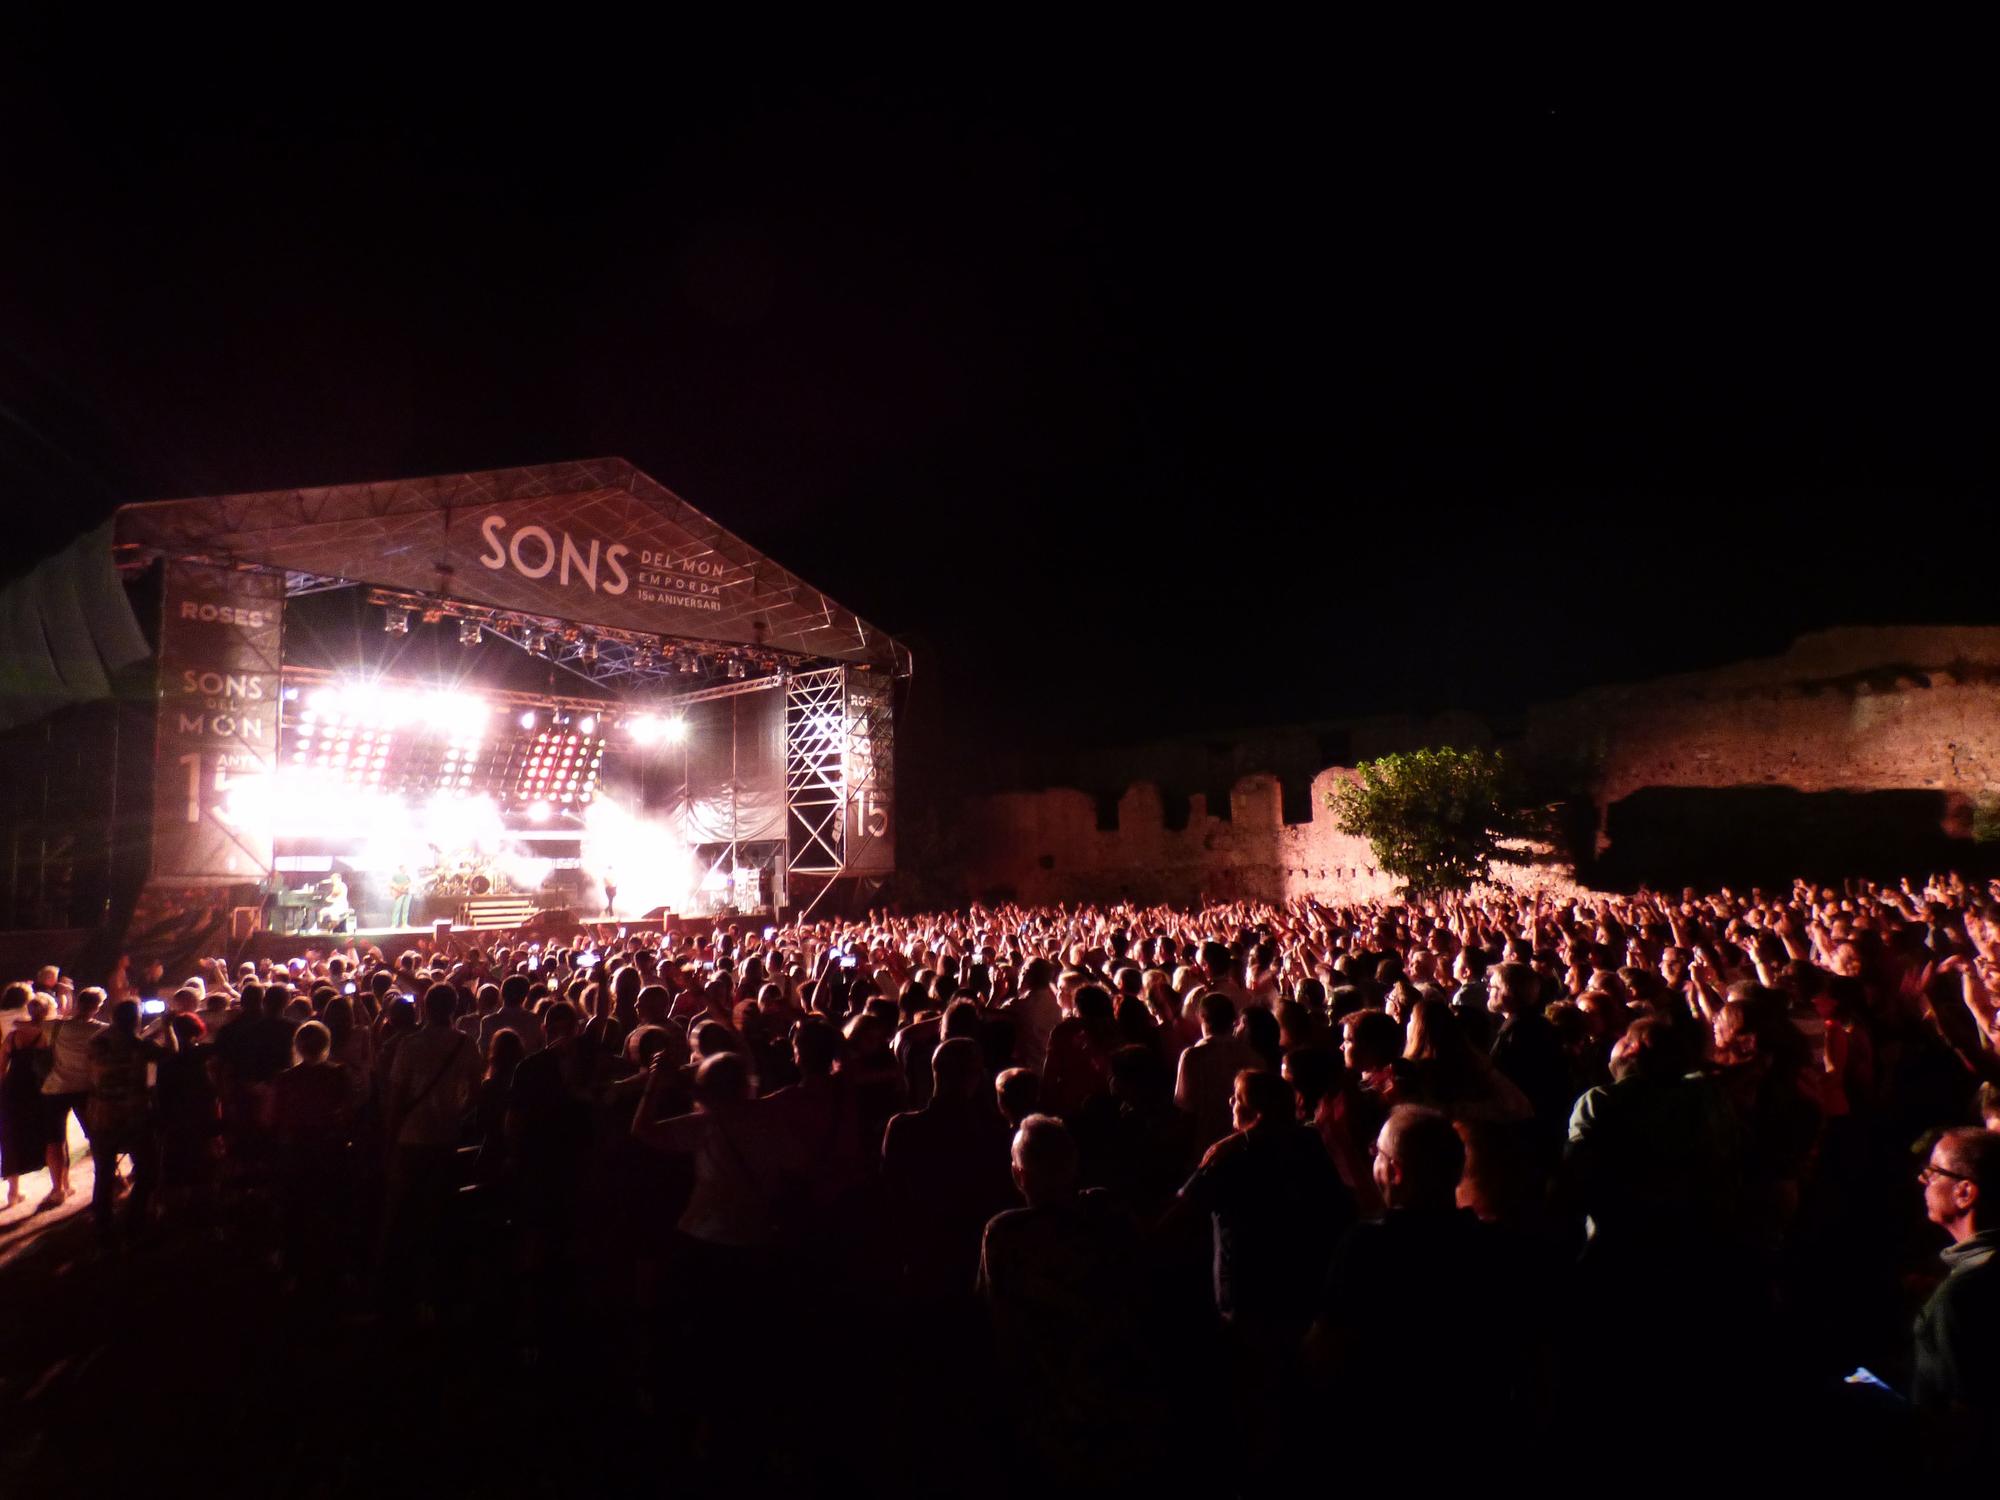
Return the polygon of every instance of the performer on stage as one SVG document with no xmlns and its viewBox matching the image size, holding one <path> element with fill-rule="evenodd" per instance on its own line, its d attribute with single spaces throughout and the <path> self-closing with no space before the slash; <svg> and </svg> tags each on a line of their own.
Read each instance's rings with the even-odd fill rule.
<svg viewBox="0 0 2000 1500">
<path fill-rule="evenodd" d="M 355 919 L 355 912 L 350 902 L 347 884 L 336 870 L 325 883 L 327 895 L 321 913 L 320 927 L 325 932 L 342 932 L 350 929 Z"/>
<path fill-rule="evenodd" d="M 608 869 L 601 874 L 605 898 L 605 916 L 608 918 L 615 915 L 615 902 L 617 890 L 615 873 Z"/>
<path fill-rule="evenodd" d="M 392 899 L 389 926 L 399 929 L 409 926 L 413 884 L 413 879 L 404 861 L 399 862 L 389 881 L 389 889 Z"/>
<path fill-rule="evenodd" d="M 271 931 L 280 931 L 279 916 L 281 908 L 281 898 L 285 889 L 282 877 L 274 869 L 259 883 L 258 890 L 260 898 L 261 924 L 264 929 Z"/>
</svg>

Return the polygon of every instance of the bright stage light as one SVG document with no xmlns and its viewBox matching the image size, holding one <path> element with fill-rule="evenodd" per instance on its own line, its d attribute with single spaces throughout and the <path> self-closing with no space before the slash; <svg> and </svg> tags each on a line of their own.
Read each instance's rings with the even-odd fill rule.
<svg viewBox="0 0 2000 1500">
<path fill-rule="evenodd" d="M 491 713 L 491 706 L 483 699 L 474 694 L 450 688 L 440 688 L 429 694 L 429 707 L 434 714 L 456 721 L 482 721 Z"/>
<path fill-rule="evenodd" d="M 552 817 L 554 809 L 551 803 L 545 800 L 537 800 L 529 805 L 527 812 L 528 817 L 533 821 L 540 822 L 546 822 Z"/>
<path fill-rule="evenodd" d="M 595 732 L 598 722 L 596 716 L 587 714 L 577 722 L 577 730 L 584 735 L 589 735 Z"/>
<path fill-rule="evenodd" d="M 629 732 L 640 745 L 679 742 L 686 734 L 685 720 L 646 713 L 624 721 Z M 601 749 L 596 752 L 601 756 Z"/>
<path fill-rule="evenodd" d="M 527 710 L 520 715 L 518 721 L 522 730 L 533 730 L 537 722 L 537 716 L 533 710 Z"/>
<path fill-rule="evenodd" d="M 341 693 L 343 711 L 358 722 L 373 722 L 383 718 L 386 709 L 387 695 L 379 683 L 363 682 L 348 685 Z"/>
</svg>

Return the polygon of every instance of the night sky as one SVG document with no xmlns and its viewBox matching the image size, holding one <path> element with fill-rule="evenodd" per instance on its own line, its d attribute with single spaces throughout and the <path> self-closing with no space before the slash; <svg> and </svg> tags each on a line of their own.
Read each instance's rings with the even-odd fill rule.
<svg viewBox="0 0 2000 1500">
<path fill-rule="evenodd" d="M 9 144 L 0 250 L 0 485 L 22 561 L 129 500 L 374 479 L 617 453 L 917 650 L 909 717 L 920 738 L 981 745 L 1146 736 L 1409 707 L 1501 708 L 1587 684 L 1773 651 L 1798 630 L 1839 622 L 1992 620 L 1992 306 L 1985 123 L 1934 97 L 1890 105 L 1865 88 L 1808 96 L 1509 80 L 1359 98 L 1302 48 L 1191 40 L 1184 52 L 897 63 L 889 54 L 797 69 L 731 54 L 622 55 L 612 36 L 530 71 L 482 57 L 302 74 L 222 56 L 118 75 L 95 53 L 30 39 L 11 50 L 0 116 Z"/>
</svg>

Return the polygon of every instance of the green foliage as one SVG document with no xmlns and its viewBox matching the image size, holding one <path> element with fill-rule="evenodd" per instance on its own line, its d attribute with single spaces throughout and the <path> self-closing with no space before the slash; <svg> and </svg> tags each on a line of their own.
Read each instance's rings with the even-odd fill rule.
<svg viewBox="0 0 2000 1500">
<path fill-rule="evenodd" d="M 1360 765 L 1356 781 L 1344 782 L 1328 796 L 1340 831 L 1369 840 L 1379 868 L 1398 879 L 1406 893 L 1416 895 L 1463 889 L 1490 877 L 1492 863 L 1514 858 L 1499 843 L 1519 831 L 1520 820 L 1508 767 L 1497 752 L 1440 748 L 1386 756 Z"/>
<path fill-rule="evenodd" d="M 1975 842 L 1982 844 L 2000 843 L 2000 793 L 1985 793 L 1975 798 L 1971 827 L 1971 833 Z"/>
</svg>

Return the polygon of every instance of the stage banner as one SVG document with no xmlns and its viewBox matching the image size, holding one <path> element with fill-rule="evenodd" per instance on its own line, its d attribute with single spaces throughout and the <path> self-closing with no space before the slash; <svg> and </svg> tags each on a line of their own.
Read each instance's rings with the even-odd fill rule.
<svg viewBox="0 0 2000 1500">
<path fill-rule="evenodd" d="M 245 796 L 231 795 L 245 783 L 263 783 L 276 769 L 282 637 L 283 577 L 171 560 L 165 566 L 155 773 L 153 876 L 155 882 L 214 883 L 256 880 L 268 873 L 274 853 L 264 786 Z"/>
<path fill-rule="evenodd" d="M 120 539 L 169 551 L 220 552 L 264 565 L 426 593 L 564 622 L 854 660 L 889 660 L 895 644 L 635 470 L 616 460 L 437 480 L 128 507 L 119 517 Z"/>
<path fill-rule="evenodd" d="M 846 873 L 887 873 L 895 868 L 893 741 L 890 682 L 885 675 L 849 669 L 846 674 L 847 718 L 844 785 L 846 790 L 843 867 Z"/>
</svg>

